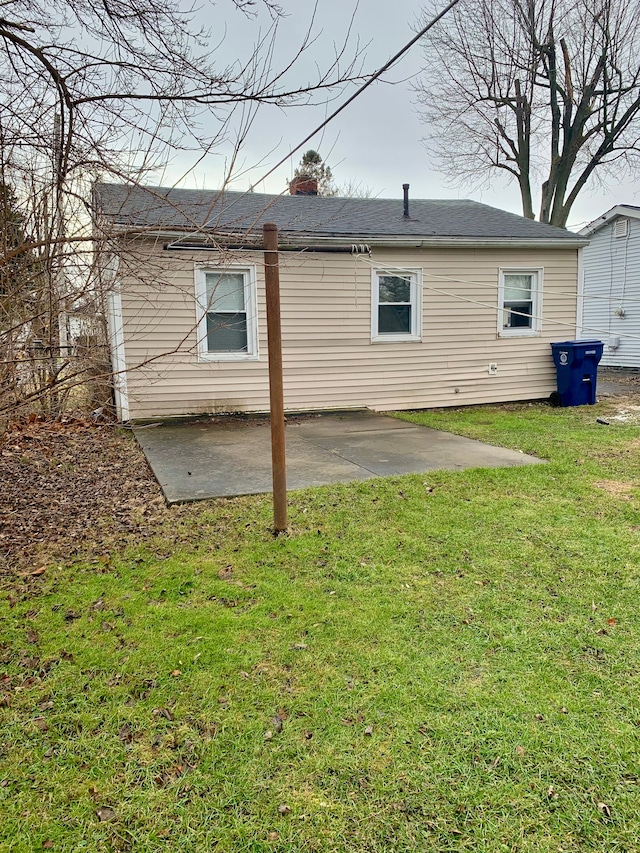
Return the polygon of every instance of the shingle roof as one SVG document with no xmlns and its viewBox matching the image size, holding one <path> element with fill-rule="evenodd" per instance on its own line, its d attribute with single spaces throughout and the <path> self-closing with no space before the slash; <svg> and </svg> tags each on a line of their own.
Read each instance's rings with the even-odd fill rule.
<svg viewBox="0 0 640 853">
<path fill-rule="evenodd" d="M 99 215 L 114 225 L 137 229 L 158 229 L 200 233 L 204 231 L 222 235 L 250 236 L 260 234 L 263 222 L 275 222 L 282 236 L 315 238 L 342 237 L 350 241 L 390 238 L 432 238 L 495 239 L 514 241 L 576 242 L 581 239 L 573 232 L 537 222 L 470 200 L 436 200 L 410 199 L 409 218 L 403 217 L 403 199 L 367 199 L 309 196 L 273 195 L 224 191 L 220 192 L 159 187 L 134 187 L 112 184 L 96 184 L 94 188 L 94 204 Z"/>
</svg>

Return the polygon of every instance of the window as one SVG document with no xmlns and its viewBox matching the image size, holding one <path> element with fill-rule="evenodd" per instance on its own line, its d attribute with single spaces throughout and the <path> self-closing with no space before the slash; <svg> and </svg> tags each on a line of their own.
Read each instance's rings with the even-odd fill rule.
<svg viewBox="0 0 640 853">
<path fill-rule="evenodd" d="M 255 267 L 239 268 L 232 267 L 224 269 L 195 269 L 196 287 L 198 353 L 200 360 L 232 360 L 257 358 L 258 354 L 255 308 Z"/>
<path fill-rule="evenodd" d="M 498 325 L 498 332 L 501 337 L 511 337 L 531 335 L 539 333 L 541 329 L 541 310 L 542 270 L 527 270 L 511 269 L 500 271 Z"/>
<path fill-rule="evenodd" d="M 372 340 L 377 342 L 386 341 L 395 341 L 420 340 L 421 323 L 420 312 L 420 270 L 374 270 L 372 277 Z"/>
</svg>

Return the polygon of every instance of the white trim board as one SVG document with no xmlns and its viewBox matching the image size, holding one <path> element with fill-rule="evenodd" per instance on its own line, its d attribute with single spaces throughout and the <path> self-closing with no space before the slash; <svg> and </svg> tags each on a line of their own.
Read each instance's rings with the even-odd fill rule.
<svg viewBox="0 0 640 853">
<path fill-rule="evenodd" d="M 111 359 L 111 364 L 113 379 L 116 414 L 119 421 L 124 422 L 128 421 L 130 416 L 126 368 L 126 360 L 123 321 L 121 292 L 117 279 L 117 275 L 119 264 L 119 257 L 114 257 L 112 265 L 105 272 L 110 284 L 106 299 L 108 332 L 109 338 L 108 342 Z"/>
</svg>

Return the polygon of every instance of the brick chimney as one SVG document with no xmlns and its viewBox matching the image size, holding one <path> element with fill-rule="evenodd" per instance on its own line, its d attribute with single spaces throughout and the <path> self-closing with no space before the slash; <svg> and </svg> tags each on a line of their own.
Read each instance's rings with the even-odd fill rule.
<svg viewBox="0 0 640 853">
<path fill-rule="evenodd" d="M 317 179 L 307 175 L 300 175 L 292 178 L 289 185 L 289 190 L 291 195 L 300 195 L 317 196 L 318 192 Z"/>
</svg>

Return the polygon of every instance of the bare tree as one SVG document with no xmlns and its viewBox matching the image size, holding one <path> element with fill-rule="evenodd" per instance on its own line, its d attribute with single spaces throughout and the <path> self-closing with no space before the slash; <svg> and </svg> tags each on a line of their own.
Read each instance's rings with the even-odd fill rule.
<svg viewBox="0 0 640 853">
<path fill-rule="evenodd" d="M 345 198 L 352 198 L 365 199 L 374 197 L 374 190 L 368 185 L 362 183 L 361 181 L 351 179 L 337 187 L 336 195 Z"/>
<path fill-rule="evenodd" d="M 280 8 L 270 0 L 226 0 L 249 17 L 260 8 L 268 10 L 266 33 L 256 23 L 255 40 L 244 58 L 219 68 L 207 34 L 197 28 L 196 12 L 185 12 L 179 0 L 66 0 L 53 6 L 34 0 L 12 0 L 4 4 L 0 21 L 0 293 L 2 313 L 0 320 L 0 418 L 20 406 L 40 403 L 47 414 L 58 414 L 67 394 L 96 367 L 76 358 L 77 351 L 64 335 L 67 314 L 79 308 L 100 317 L 101 252 L 107 251 L 91 230 L 90 202 L 92 182 L 99 177 L 137 184 L 164 166 L 172 154 L 189 150 L 196 161 L 224 142 L 229 152 L 227 174 L 232 173 L 241 147 L 260 105 L 303 105 L 318 97 L 326 100 L 335 86 L 358 76 L 355 67 L 359 55 L 349 47 L 349 33 L 325 67 L 306 79 L 298 69 L 300 58 L 314 42 L 314 11 L 301 43 L 276 50 Z M 104 348 L 97 360 L 105 366 Z"/>
<path fill-rule="evenodd" d="M 426 63 L 424 76 L 417 87 L 423 118 L 428 127 L 427 145 L 445 173 L 460 182 L 486 183 L 498 172 L 518 182 L 524 216 L 535 219 L 534 202 L 539 195 L 539 220 L 563 227 L 578 195 L 597 175 L 618 174 L 637 163 L 640 132 L 640 3 L 636 0 L 465 0 L 435 27 L 424 44 Z"/>
</svg>

